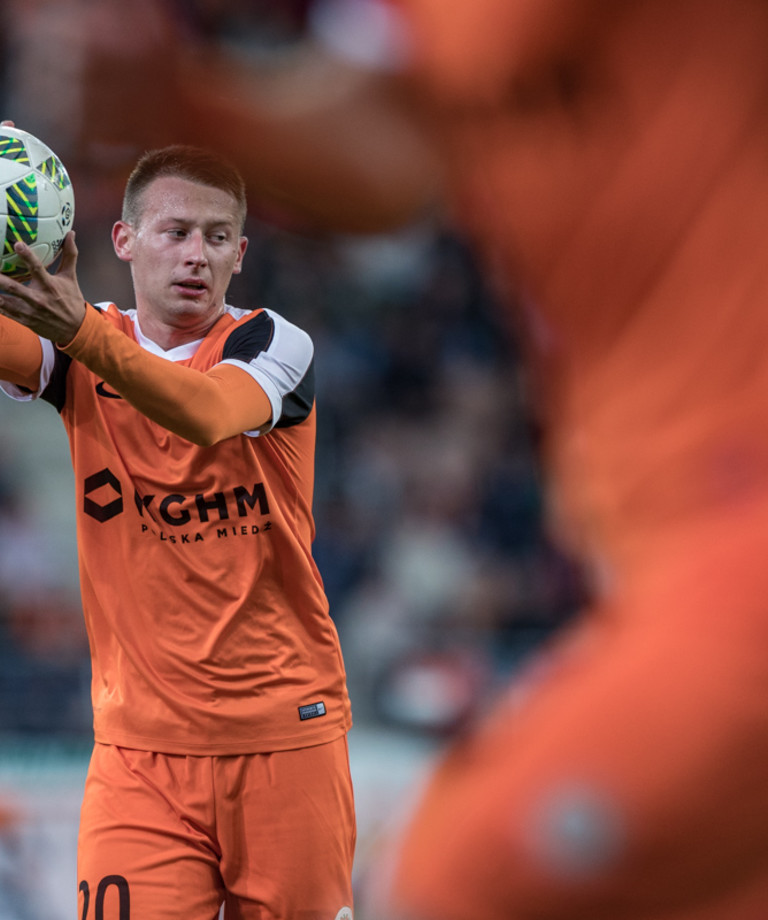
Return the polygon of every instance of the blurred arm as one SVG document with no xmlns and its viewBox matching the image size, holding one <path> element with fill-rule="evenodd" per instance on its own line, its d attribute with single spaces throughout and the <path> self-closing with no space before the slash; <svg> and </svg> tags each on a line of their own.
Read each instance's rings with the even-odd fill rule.
<svg viewBox="0 0 768 920">
<path fill-rule="evenodd" d="M 310 45 L 281 64 L 266 69 L 210 50 L 203 60 L 204 80 L 199 79 L 200 53 L 188 65 L 188 78 L 181 80 L 185 108 L 190 114 L 187 124 L 199 126 L 204 135 L 193 140 L 209 143 L 214 139 L 216 148 L 239 166 L 256 198 L 271 200 L 313 227 L 334 232 L 383 232 L 426 217 L 440 205 L 442 180 L 439 162 L 412 112 L 396 78 L 355 67 Z"/>
<path fill-rule="evenodd" d="M 251 204 L 268 212 L 268 216 L 306 225 L 308 230 L 334 232 L 383 232 L 423 218 L 440 202 L 441 170 L 423 130 L 412 116 L 402 82 L 385 70 L 362 66 L 339 55 L 311 36 L 269 57 L 239 53 L 202 29 L 189 29 L 179 16 L 179 4 L 149 0 L 102 0 L 98 5 L 81 0 L 60 0 L 77 12 L 77 40 L 83 64 L 80 79 L 77 154 L 84 171 L 107 171 L 120 187 L 137 156 L 148 149 L 182 141 L 217 150 L 237 166 L 247 182 Z M 101 202 L 88 200 L 89 182 L 82 183 L 81 207 L 102 208 Z"/>
</svg>

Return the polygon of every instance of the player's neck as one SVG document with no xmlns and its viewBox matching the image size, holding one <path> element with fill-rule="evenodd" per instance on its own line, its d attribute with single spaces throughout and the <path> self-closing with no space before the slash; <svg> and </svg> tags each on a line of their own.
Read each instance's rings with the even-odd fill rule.
<svg viewBox="0 0 768 920">
<path fill-rule="evenodd" d="M 203 339 L 223 313 L 223 308 L 214 314 L 204 316 L 176 316 L 168 320 L 160 320 L 151 313 L 138 307 L 137 312 L 138 323 L 142 334 L 163 350 L 167 351 L 185 344 Z"/>
</svg>

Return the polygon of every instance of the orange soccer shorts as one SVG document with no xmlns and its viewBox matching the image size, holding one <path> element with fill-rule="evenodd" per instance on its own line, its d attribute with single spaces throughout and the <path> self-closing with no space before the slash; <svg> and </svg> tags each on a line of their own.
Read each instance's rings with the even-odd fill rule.
<svg viewBox="0 0 768 920">
<path fill-rule="evenodd" d="M 327 744 L 275 753 L 228 756 L 189 756 L 167 755 L 97 744 L 91 760 L 83 801 L 78 854 L 80 919 L 89 920 L 215 920 L 224 901 L 226 920 L 351 920 L 351 875 L 355 836 L 355 821 L 346 736 Z"/>
<path fill-rule="evenodd" d="M 437 767 L 378 881 L 379 917 L 409 920 L 766 920 L 768 910 L 768 508 L 754 509 L 660 535 L 652 550 L 653 558 L 543 659 L 526 687 L 519 684 L 475 732 L 458 742 Z"/>
</svg>

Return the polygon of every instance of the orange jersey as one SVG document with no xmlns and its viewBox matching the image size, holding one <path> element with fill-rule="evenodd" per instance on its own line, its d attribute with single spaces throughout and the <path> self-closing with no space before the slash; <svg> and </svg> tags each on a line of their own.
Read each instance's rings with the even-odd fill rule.
<svg viewBox="0 0 768 920">
<path fill-rule="evenodd" d="M 69 436 L 76 482 L 81 589 L 92 654 L 94 725 L 97 742 L 174 754 L 227 754 L 276 751 L 321 743 L 339 737 L 351 724 L 338 638 L 311 551 L 315 424 L 312 345 L 308 335 L 272 312 L 228 309 L 203 340 L 164 352 L 142 337 L 133 311 L 121 312 L 112 304 L 103 306 L 101 319 L 162 357 L 203 372 L 222 362 L 236 364 L 256 379 L 271 400 L 271 429 L 229 437 L 210 447 L 198 447 L 146 418 L 82 364 L 43 342 L 42 397 L 58 407 Z"/>
<path fill-rule="evenodd" d="M 474 0 L 446 5 L 438 0 L 400 0 L 415 33 L 416 64 L 437 111 L 459 204 L 482 244 L 525 303 L 522 313 L 545 419 L 554 490 L 565 528 L 582 552 L 606 558 L 619 571 L 645 557 L 660 530 L 694 521 L 702 511 L 739 509 L 768 485 L 768 435 L 764 407 L 768 392 L 768 263 L 764 254 L 768 226 L 768 6 L 759 0 Z"/>
</svg>

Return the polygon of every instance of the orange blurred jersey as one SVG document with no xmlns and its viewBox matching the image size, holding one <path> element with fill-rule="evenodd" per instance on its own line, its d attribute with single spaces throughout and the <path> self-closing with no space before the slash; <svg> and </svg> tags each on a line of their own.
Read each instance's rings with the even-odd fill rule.
<svg viewBox="0 0 768 920">
<path fill-rule="evenodd" d="M 80 363 L 61 355 L 43 397 L 57 404 L 70 438 L 76 483 L 81 585 L 93 660 L 94 735 L 99 742 L 168 753 L 225 754 L 281 750 L 316 744 L 338 737 L 349 727 L 350 715 L 338 639 L 311 550 L 315 415 L 310 363 L 298 392 L 272 396 L 278 414 L 268 434 L 242 434 L 202 449 L 148 420 Z M 221 361 L 279 363 L 284 342 L 305 335 L 273 313 L 228 310 L 200 344 L 179 347 L 168 356 L 203 372 Z M 132 316 L 110 305 L 101 316 L 133 339 L 138 339 Z"/>
<path fill-rule="evenodd" d="M 470 0 L 400 0 L 414 30 L 415 67 L 429 96 L 454 177 L 456 197 L 469 225 L 519 300 L 548 438 L 554 500 L 563 531 L 581 551 L 623 571 L 646 556 L 660 530 L 691 525 L 700 515 L 738 510 L 768 485 L 768 258 L 768 5 L 756 0 Z"/>
</svg>

